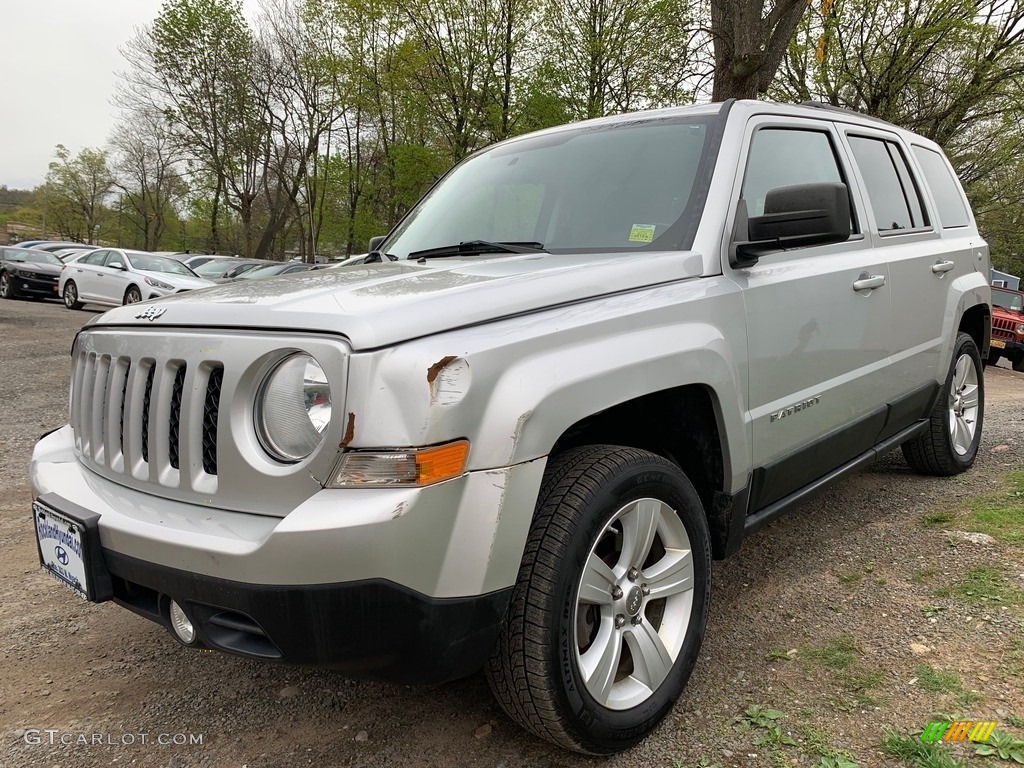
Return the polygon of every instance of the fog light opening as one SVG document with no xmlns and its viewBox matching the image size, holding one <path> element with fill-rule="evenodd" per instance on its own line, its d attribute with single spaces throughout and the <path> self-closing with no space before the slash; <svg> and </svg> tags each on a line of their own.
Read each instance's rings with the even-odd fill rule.
<svg viewBox="0 0 1024 768">
<path fill-rule="evenodd" d="M 170 601 L 170 618 L 172 631 L 179 641 L 187 645 L 191 644 L 196 640 L 195 628 L 181 607 L 175 600 Z"/>
</svg>

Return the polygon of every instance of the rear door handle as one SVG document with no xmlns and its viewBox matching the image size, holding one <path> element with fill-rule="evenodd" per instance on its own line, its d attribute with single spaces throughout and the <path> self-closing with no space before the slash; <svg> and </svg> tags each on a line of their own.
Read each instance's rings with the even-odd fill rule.
<svg viewBox="0 0 1024 768">
<path fill-rule="evenodd" d="M 885 284 L 886 280 L 885 275 L 870 275 L 865 272 L 852 284 L 855 291 L 866 291 L 881 287 Z"/>
<path fill-rule="evenodd" d="M 950 271 L 955 268 L 955 262 L 950 260 L 945 261 L 939 260 L 934 263 L 930 268 L 933 273 L 940 274 Z"/>
</svg>

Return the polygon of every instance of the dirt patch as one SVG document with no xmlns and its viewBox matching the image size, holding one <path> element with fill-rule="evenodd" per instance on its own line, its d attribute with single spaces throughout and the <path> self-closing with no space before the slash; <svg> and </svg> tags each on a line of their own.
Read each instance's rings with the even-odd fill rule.
<svg viewBox="0 0 1024 768">
<path fill-rule="evenodd" d="M 1001 721 L 1002 727 L 1023 737 L 1024 692 L 1024 613 L 1019 605 L 968 598 L 956 588 L 969 573 L 986 568 L 1024 589 L 1024 547 L 1000 542 L 978 545 L 949 535 L 924 520 L 939 511 L 966 509 L 972 499 L 995 491 L 1009 472 L 1024 470 L 1024 375 L 989 368 L 985 437 L 976 469 L 951 480 L 913 476 L 898 450 L 750 538 L 736 556 L 714 567 L 712 615 L 696 673 L 672 714 L 650 739 L 626 754 L 602 761 L 572 755 L 528 736 L 503 717 L 480 675 L 443 686 L 416 688 L 352 681 L 333 673 L 264 664 L 229 656 L 183 649 L 161 629 L 111 604 L 85 605 L 39 572 L 29 515 L 28 456 L 39 434 L 66 422 L 70 341 L 88 315 L 53 304 L 0 301 L 0 345 L 4 406 L 0 420 L 0 572 L 0 766 L 175 766 L 297 766 L 699 766 L 811 766 L 829 750 L 846 750 L 861 767 L 900 765 L 879 746 L 885 729 L 908 735 L 941 713 Z M 777 712 L 778 739 L 749 713 L 752 706 Z M 161 744 L 165 741 L 202 738 L 202 744 Z"/>
</svg>

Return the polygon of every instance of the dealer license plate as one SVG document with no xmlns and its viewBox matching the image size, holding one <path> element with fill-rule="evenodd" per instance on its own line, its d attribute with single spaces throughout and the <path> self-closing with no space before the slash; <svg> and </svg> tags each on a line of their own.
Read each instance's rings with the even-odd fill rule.
<svg viewBox="0 0 1024 768">
<path fill-rule="evenodd" d="M 989 341 L 991 347 L 995 347 L 1001 349 L 1005 349 L 1005 341 L 993 339 Z"/>
<path fill-rule="evenodd" d="M 84 599 L 88 599 L 89 589 L 84 547 L 84 526 L 35 500 L 32 505 L 42 567 L 63 584 Z"/>
</svg>

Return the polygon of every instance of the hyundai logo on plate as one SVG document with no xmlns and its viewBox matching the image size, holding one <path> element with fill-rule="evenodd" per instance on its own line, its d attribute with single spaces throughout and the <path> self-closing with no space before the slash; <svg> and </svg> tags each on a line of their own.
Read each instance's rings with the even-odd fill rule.
<svg viewBox="0 0 1024 768">
<path fill-rule="evenodd" d="M 146 319 L 152 321 L 161 316 L 166 312 L 166 308 L 163 307 L 149 306 L 135 314 L 135 319 Z"/>
<path fill-rule="evenodd" d="M 64 548 L 60 546 L 55 546 L 55 552 L 57 560 L 63 565 L 67 565 L 69 562 L 69 556 L 67 552 Z"/>
</svg>

